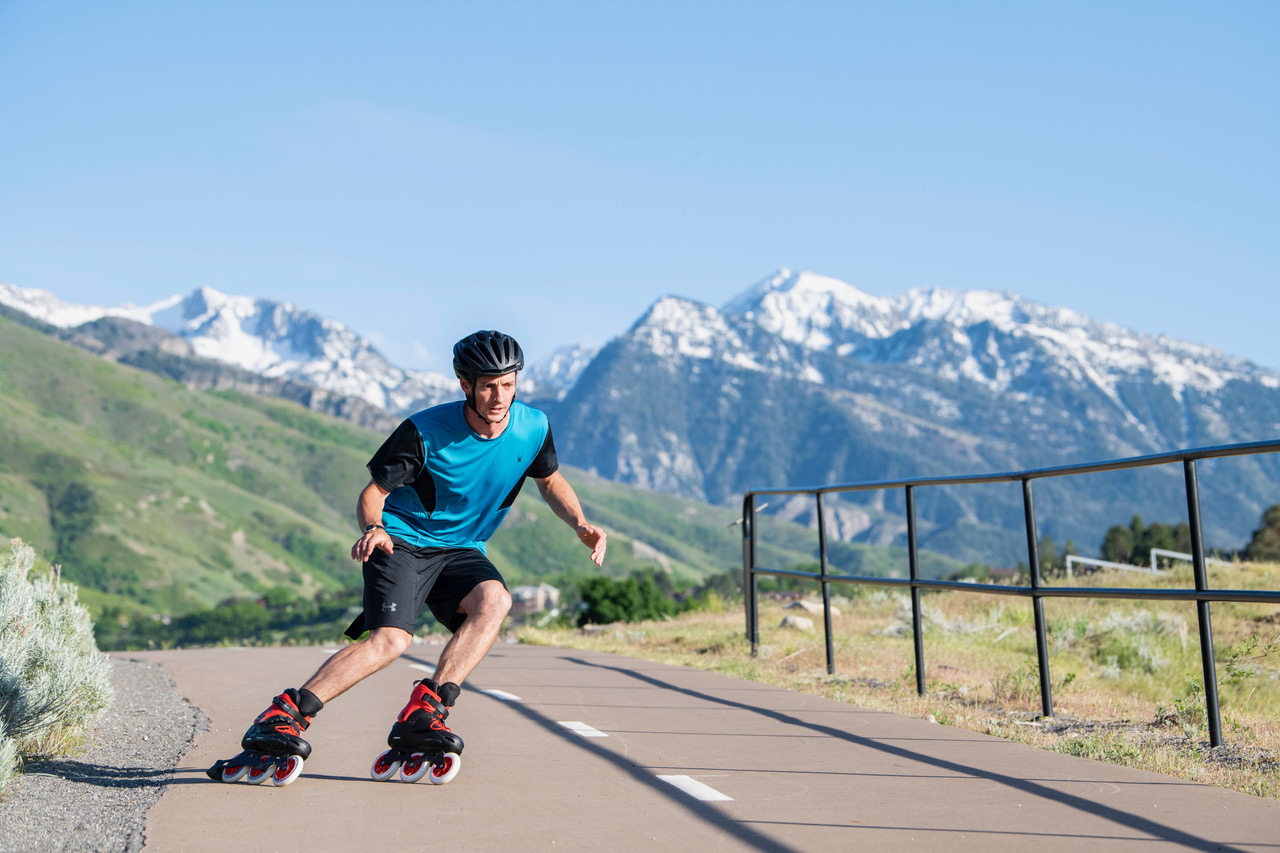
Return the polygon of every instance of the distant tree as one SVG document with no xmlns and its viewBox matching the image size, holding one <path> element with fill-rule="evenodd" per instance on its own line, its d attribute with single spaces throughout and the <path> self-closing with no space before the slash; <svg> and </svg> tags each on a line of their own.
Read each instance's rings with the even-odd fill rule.
<svg viewBox="0 0 1280 853">
<path fill-rule="evenodd" d="M 1147 563 L 1152 548 L 1188 553 L 1191 549 L 1190 527 L 1185 521 L 1173 525 L 1157 522 L 1145 526 L 1139 515 L 1134 515 L 1128 526 L 1114 525 L 1107 530 L 1101 548 L 1102 559 L 1114 562 L 1141 565 Z"/>
<path fill-rule="evenodd" d="M 1045 579 L 1065 575 L 1065 558 L 1058 553 L 1056 544 L 1051 537 L 1045 535 L 1040 538 L 1037 549 L 1039 557 L 1041 577 Z"/>
<path fill-rule="evenodd" d="M 1135 565 L 1143 563 L 1146 556 L 1149 556 L 1152 548 L 1164 550 L 1176 550 L 1176 541 L 1173 528 L 1166 524 L 1155 522 L 1149 526 L 1136 544 L 1135 551 L 1131 556 L 1131 560 Z"/>
<path fill-rule="evenodd" d="M 281 586 L 276 586 L 267 590 L 262 597 L 264 604 L 270 609 L 275 610 L 279 610 L 294 604 L 296 600 L 296 596 L 289 588 Z"/>
<path fill-rule="evenodd" d="M 1137 543 L 1138 536 L 1142 533 L 1143 529 L 1140 517 L 1135 514 L 1133 521 L 1129 527 L 1114 525 L 1106 531 L 1101 548 L 1102 559 L 1119 563 L 1128 563 Z"/>
<path fill-rule="evenodd" d="M 652 576 L 635 577 L 619 580 L 601 576 L 586 578 L 580 583 L 580 593 L 585 609 L 579 618 L 580 626 L 591 623 L 634 622 L 659 618 L 675 613 L 674 602 L 662 594 Z"/>
<path fill-rule="evenodd" d="M 742 575 L 740 571 L 731 570 L 713 575 L 706 580 L 703 586 L 704 591 L 714 592 L 724 599 L 735 599 L 742 596 Z"/>
<path fill-rule="evenodd" d="M 1181 522 L 1174 527 L 1175 550 L 1188 554 L 1191 550 L 1191 534 L 1188 522 Z"/>
<path fill-rule="evenodd" d="M 51 523 L 55 532 L 59 554 L 64 559 L 73 559 L 77 554 L 77 550 L 86 535 L 90 533 L 96 521 L 98 510 L 98 502 L 92 489 L 81 481 L 73 481 L 50 488 L 47 494 Z"/>
<path fill-rule="evenodd" d="M 1269 507 L 1262 515 L 1260 527 L 1254 531 L 1252 538 L 1245 550 L 1244 555 L 1246 560 L 1254 562 L 1280 562 L 1280 503 Z"/>
</svg>

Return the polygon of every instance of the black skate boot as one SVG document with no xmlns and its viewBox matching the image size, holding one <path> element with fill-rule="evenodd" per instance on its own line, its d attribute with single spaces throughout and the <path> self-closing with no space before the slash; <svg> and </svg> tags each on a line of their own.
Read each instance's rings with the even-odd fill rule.
<svg viewBox="0 0 1280 853">
<path fill-rule="evenodd" d="M 288 785 L 300 775 L 305 760 L 311 753 L 311 746 L 300 734 L 309 727 L 311 718 L 324 705 L 312 693 L 291 688 L 274 698 L 270 706 L 258 716 L 242 738 L 241 745 L 243 752 L 231 759 L 217 762 L 205 772 L 214 781 L 235 782 L 243 778 L 252 784 L 260 784 L 270 778 L 275 786 Z M 305 715 L 299 706 L 307 706 L 311 713 Z"/>
<path fill-rule="evenodd" d="M 370 773 L 375 780 L 384 781 L 392 777 L 399 770 L 404 781 L 415 782 L 427 774 L 433 784 L 443 784 L 452 780 L 460 769 L 460 757 L 464 742 L 443 723 L 461 688 L 451 682 L 441 685 L 429 678 L 417 682 L 408 704 L 402 709 L 388 737 L 390 749 L 377 757 Z"/>
</svg>

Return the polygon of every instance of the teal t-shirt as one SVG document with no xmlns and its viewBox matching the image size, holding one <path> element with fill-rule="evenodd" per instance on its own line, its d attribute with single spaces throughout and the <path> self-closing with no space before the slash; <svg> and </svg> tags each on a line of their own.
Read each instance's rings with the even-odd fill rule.
<svg viewBox="0 0 1280 853">
<path fill-rule="evenodd" d="M 482 552 L 512 505 L 526 477 L 544 478 L 557 471 L 558 465 L 548 420 L 543 412 L 515 400 L 510 407 L 507 426 L 499 437 L 487 440 L 476 434 L 465 420 L 462 400 L 426 409 L 404 420 L 367 464 L 373 481 L 389 492 L 381 519 L 388 533 L 416 547 L 475 548 Z"/>
</svg>

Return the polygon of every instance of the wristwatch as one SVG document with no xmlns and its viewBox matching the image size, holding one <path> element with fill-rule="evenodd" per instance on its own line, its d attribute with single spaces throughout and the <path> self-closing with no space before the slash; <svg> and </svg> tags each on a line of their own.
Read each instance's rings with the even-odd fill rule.
<svg viewBox="0 0 1280 853">
<path fill-rule="evenodd" d="M 373 523 L 368 525 L 363 529 L 366 534 L 372 530 L 377 529 L 381 529 L 385 531 L 385 527 L 379 523 Z"/>
</svg>

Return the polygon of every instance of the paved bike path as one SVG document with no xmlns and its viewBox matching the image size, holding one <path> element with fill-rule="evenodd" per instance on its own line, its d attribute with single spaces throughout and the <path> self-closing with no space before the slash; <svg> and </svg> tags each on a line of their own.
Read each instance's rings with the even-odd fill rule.
<svg viewBox="0 0 1280 853">
<path fill-rule="evenodd" d="M 121 654 L 158 661 L 170 670 L 179 691 L 211 720 L 145 822 L 146 849 L 159 851 L 296 850 L 311 853 L 357 849 L 478 851 L 535 850 L 861 851 L 894 850 L 1209 850 L 1280 851 L 1280 803 L 1172 778 L 1062 755 L 961 730 L 689 669 L 592 652 L 513 645 L 497 646 L 468 681 L 448 722 L 466 743 L 461 774 L 446 786 L 371 781 L 368 770 L 414 681 L 430 670 L 440 647 L 422 645 L 325 707 L 307 734 L 315 750 L 300 779 L 285 788 L 213 783 L 203 773 L 217 758 L 231 758 L 248 723 L 281 688 L 299 685 L 325 658 L 319 648 L 223 649 Z"/>
</svg>

